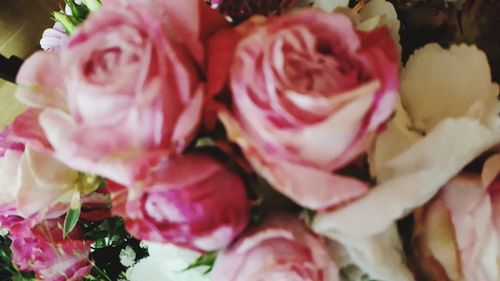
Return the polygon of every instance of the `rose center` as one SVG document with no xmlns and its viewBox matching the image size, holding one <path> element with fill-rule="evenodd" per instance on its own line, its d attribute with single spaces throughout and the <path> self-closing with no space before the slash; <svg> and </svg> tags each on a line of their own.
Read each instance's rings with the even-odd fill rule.
<svg viewBox="0 0 500 281">
<path fill-rule="evenodd" d="M 358 68 L 348 57 L 342 50 L 333 48 L 331 45 L 320 41 L 317 43 L 314 51 L 308 50 L 308 52 L 293 50 L 286 55 L 285 64 L 285 73 L 298 92 L 306 92 L 313 95 L 330 96 L 336 93 L 340 93 L 353 88 L 359 83 L 359 73 Z"/>
<path fill-rule="evenodd" d="M 123 53 L 122 49 L 118 47 L 111 47 L 103 50 L 100 50 L 92 54 L 90 59 L 85 66 L 84 73 L 87 78 L 94 83 L 103 83 L 110 80 L 113 77 L 120 77 L 120 65 L 125 64 L 131 63 L 138 60 L 137 54 L 132 55 L 127 58 Z"/>
</svg>

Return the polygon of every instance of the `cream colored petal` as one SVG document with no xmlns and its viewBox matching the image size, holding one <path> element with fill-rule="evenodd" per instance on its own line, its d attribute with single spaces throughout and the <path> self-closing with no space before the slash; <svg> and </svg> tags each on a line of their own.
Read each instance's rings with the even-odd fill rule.
<svg viewBox="0 0 500 281">
<path fill-rule="evenodd" d="M 425 230 L 424 238 L 427 246 L 432 256 L 444 269 L 448 277 L 452 280 L 463 280 L 462 274 L 460 268 L 460 263 L 458 249 L 457 250 L 455 231 L 451 218 L 450 212 L 447 208 L 443 200 L 436 200 L 433 204 L 429 206 L 425 216 L 427 216 L 423 223 L 423 226 Z"/>
<path fill-rule="evenodd" d="M 386 26 L 390 29 L 391 35 L 397 47 L 399 54 L 401 54 L 401 49 L 399 32 L 400 28 L 400 22 L 398 19 L 396 11 L 392 3 L 388 1 L 384 0 L 371 0 L 365 5 L 359 13 L 359 20 L 358 29 L 365 31 L 370 31 L 374 29 L 379 27 Z"/>
<path fill-rule="evenodd" d="M 418 50 L 410 58 L 401 75 L 402 98 L 403 104 L 408 111 L 416 127 L 421 130 L 428 131 L 435 126 L 442 120 L 448 117 L 457 117 L 468 116 L 480 120 L 485 124 L 490 122 L 490 118 L 499 112 L 493 112 L 498 106 L 497 96 L 498 92 L 498 85 L 492 83 L 489 65 L 485 54 L 474 46 L 460 45 L 454 45 L 449 50 L 441 48 L 438 44 L 429 44 Z"/>
<path fill-rule="evenodd" d="M 336 8 L 341 7 L 347 7 L 349 2 L 348 0 L 315 0 L 309 2 L 314 2 L 314 7 L 317 7 L 321 9 L 326 12 L 333 12 Z"/>
<path fill-rule="evenodd" d="M 320 233 L 331 235 L 347 235 L 370 236 L 383 232 L 396 220 L 404 216 L 433 197 L 436 193 L 451 177 L 455 175 L 468 163 L 500 140 L 499 134 L 494 132 L 477 121 L 466 118 L 459 118 L 455 119 L 449 119 L 441 123 L 425 137 L 417 142 L 407 150 L 391 160 L 380 173 L 393 175 L 390 179 L 378 185 L 360 199 L 336 211 L 321 213 L 317 215 L 313 223 L 313 229 Z M 362 219 L 363 223 L 358 222 Z"/>
<path fill-rule="evenodd" d="M 55 188 L 63 189 L 72 188 L 78 177 L 77 171 L 71 169 L 55 158 L 48 153 L 35 151 L 36 150 L 27 149 L 25 154 L 29 163 L 29 166 L 37 184 L 43 186 L 52 186 Z"/>
<path fill-rule="evenodd" d="M 20 215 L 24 217 L 29 217 L 37 213 L 42 213 L 47 211 L 58 203 L 63 203 L 68 204 L 71 200 L 74 190 L 66 186 L 55 185 L 48 182 L 44 179 L 37 178 L 37 177 L 34 171 L 39 172 L 32 164 L 29 154 L 25 151 L 20 160 L 20 164 L 18 168 L 18 180 L 20 185 L 17 200 L 17 210 Z M 48 164 L 47 169 L 50 169 L 51 164 Z"/>
<path fill-rule="evenodd" d="M 495 154 L 495 155 L 488 158 L 483 167 L 482 173 L 481 178 L 482 176 L 482 183 L 484 187 L 488 187 L 499 174 L 500 172 L 500 154 Z"/>
<path fill-rule="evenodd" d="M 340 242 L 347 252 L 351 260 L 372 278 L 379 280 L 387 280 L 410 281 L 415 280 L 413 276 L 407 267 L 404 260 L 404 256 L 400 239 L 395 225 L 391 225 L 388 229 L 378 235 L 367 237 L 350 235 L 346 235 L 334 233 L 320 233 Z"/>
<path fill-rule="evenodd" d="M 391 173 L 384 173 L 385 170 L 387 172 L 391 170 L 384 169 L 384 166 L 393 158 L 405 151 L 421 138 L 423 137 L 418 133 L 409 129 L 412 127 L 411 121 L 402 106 L 399 101 L 396 108 L 396 113 L 393 119 L 387 124 L 387 130 L 378 136 L 374 144 L 368 154 L 368 158 L 371 175 L 376 178 L 379 183 L 393 176 Z"/>
<path fill-rule="evenodd" d="M 18 166 L 20 161 L 21 153 L 15 151 L 7 150 L 4 156 L 0 158 L 0 206 L 4 204 L 8 204 L 16 202 L 16 198 L 18 193 L 19 187 L 17 174 Z"/>
</svg>

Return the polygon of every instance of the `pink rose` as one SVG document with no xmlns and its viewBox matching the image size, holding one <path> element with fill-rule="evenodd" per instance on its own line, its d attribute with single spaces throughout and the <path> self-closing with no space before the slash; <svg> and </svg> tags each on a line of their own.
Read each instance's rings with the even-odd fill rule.
<svg viewBox="0 0 500 281">
<path fill-rule="evenodd" d="M 134 186 L 129 191 L 112 183 L 107 184 L 112 195 L 113 205 L 113 211 L 125 218 L 126 228 L 131 234 L 140 239 L 156 242 L 172 243 L 200 251 L 211 251 L 223 248 L 229 244 L 246 226 L 249 218 L 249 208 L 250 204 L 246 196 L 244 184 L 237 174 L 229 170 L 212 158 L 206 155 L 191 154 L 168 160 L 162 159 L 147 162 L 141 167 Z"/>
<path fill-rule="evenodd" d="M 59 53 L 39 52 L 29 58 L 23 66 L 17 80 L 22 85 L 17 93 L 18 98 L 28 105 L 42 109 L 39 119 L 41 126 L 54 150 L 56 157 L 75 169 L 105 176 L 123 184 L 129 184 L 131 180 L 130 168 L 135 158 L 150 151 L 161 150 L 173 154 L 181 152 L 189 143 L 199 125 L 203 99 L 202 65 L 203 61 L 203 39 L 207 33 L 200 26 L 206 23 L 208 16 L 202 13 L 201 4 L 196 1 L 177 1 L 165 0 L 128 1 L 106 0 L 98 11 L 93 12 Z M 208 24 L 206 30 L 214 26 Z"/>
<path fill-rule="evenodd" d="M 424 206 L 421 210 L 416 213 L 416 226 L 414 236 L 416 255 L 421 270 L 433 280 L 446 280 L 457 281 L 461 280 L 474 281 L 493 281 L 500 280 L 500 269 L 498 265 L 500 261 L 500 178 L 490 178 L 491 183 L 486 182 L 483 172 L 483 181 L 479 175 L 467 174 L 462 174 L 449 181 L 435 199 Z M 497 156 L 496 172 L 500 171 L 500 157 Z"/>
<path fill-rule="evenodd" d="M 275 215 L 270 217 L 257 229 L 245 235 L 235 244 L 218 256 L 211 275 L 211 280 L 240 281 L 283 280 L 292 281 L 335 281 L 339 280 L 337 268 L 326 250 L 326 246 L 320 238 L 309 232 L 302 223 L 296 218 L 284 215 Z"/>
<path fill-rule="evenodd" d="M 349 18 L 341 14 L 331 14 L 312 9 L 303 10 L 269 20 L 255 17 L 235 31 L 225 31 L 216 35 L 210 44 L 209 75 L 209 93 L 214 94 L 222 88 L 228 74 L 233 104 L 230 113 L 223 112 L 219 114 L 231 139 L 238 143 L 257 172 L 262 175 L 277 189 L 301 205 L 313 209 L 324 209 L 360 196 L 366 191 L 366 184 L 355 179 L 331 173 L 343 167 L 366 150 L 392 113 L 398 89 L 398 55 L 389 32 L 385 27 L 368 33 L 357 31 Z"/>
<path fill-rule="evenodd" d="M 11 248 L 13 255 L 13 261 L 21 271 L 34 271 L 38 280 L 53 281 L 78 281 L 82 280 L 84 276 L 90 273 L 92 266 L 89 261 L 90 247 L 91 241 L 84 241 L 83 234 L 77 226 L 64 240 L 61 226 L 65 218 L 61 217 L 57 219 L 51 219 L 38 223 L 33 219 L 23 220 L 13 225 L 10 229 L 9 236 L 12 240 Z"/>
</svg>

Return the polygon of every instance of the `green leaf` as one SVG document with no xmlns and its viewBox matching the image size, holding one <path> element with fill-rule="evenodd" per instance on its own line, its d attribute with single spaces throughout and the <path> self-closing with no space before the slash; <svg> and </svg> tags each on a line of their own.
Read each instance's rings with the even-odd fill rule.
<svg viewBox="0 0 500 281">
<path fill-rule="evenodd" d="M 64 28 L 67 34 L 71 35 L 74 31 L 76 27 L 76 26 L 71 19 L 71 18 L 64 13 L 62 12 L 54 12 L 53 14 L 54 20 L 60 23 Z"/>
<path fill-rule="evenodd" d="M 84 0 L 83 3 L 92 11 L 94 11 L 98 9 L 102 6 L 101 2 L 98 0 Z"/>
<path fill-rule="evenodd" d="M 212 271 L 213 267 L 214 264 L 218 254 L 217 252 L 209 252 L 202 255 L 192 264 L 187 267 L 184 271 L 203 266 L 207 266 L 209 268 L 203 273 L 206 274 Z"/>
<path fill-rule="evenodd" d="M 81 206 L 76 207 L 78 208 L 72 209 L 73 208 L 68 209 L 64 222 L 64 238 L 66 238 L 69 233 L 73 230 L 77 223 L 80 215 L 81 210 Z"/>
</svg>

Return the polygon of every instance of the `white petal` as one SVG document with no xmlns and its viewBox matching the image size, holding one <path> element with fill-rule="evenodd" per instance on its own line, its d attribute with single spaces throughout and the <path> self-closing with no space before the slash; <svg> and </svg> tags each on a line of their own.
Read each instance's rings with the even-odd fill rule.
<svg viewBox="0 0 500 281">
<path fill-rule="evenodd" d="M 403 251 L 400 239 L 395 225 L 391 225 L 388 229 L 378 235 L 367 237 L 348 235 L 326 235 L 341 242 L 347 251 L 352 261 L 371 277 L 375 279 L 386 280 L 411 281 L 415 279 L 405 264 Z"/>
<path fill-rule="evenodd" d="M 403 105 L 408 111 L 416 127 L 421 130 L 428 131 L 446 117 L 470 116 L 487 123 L 490 118 L 499 113 L 493 111 L 499 104 L 496 98 L 498 93 L 498 85 L 492 83 L 489 65 L 485 54 L 474 46 L 460 45 L 454 45 L 448 50 L 442 48 L 436 44 L 428 44 L 414 53 L 410 58 L 401 76 L 402 96 Z"/>
<path fill-rule="evenodd" d="M 349 2 L 348 0 L 317 0 L 313 1 L 314 2 L 314 6 L 319 8 L 325 11 L 326 12 L 332 12 L 338 7 L 347 7 Z"/>
<path fill-rule="evenodd" d="M 21 153 L 15 151 L 7 150 L 4 156 L 0 158 L 0 206 L 4 204 L 15 203 L 19 188 L 17 173 L 21 155 Z"/>
<path fill-rule="evenodd" d="M 396 108 L 396 113 L 394 117 L 387 125 L 387 130 L 378 136 L 373 146 L 369 152 L 368 157 L 370 169 L 370 173 L 376 178 L 378 182 L 381 182 L 392 176 L 390 174 L 384 174 L 384 166 L 393 158 L 407 150 L 409 148 L 422 137 L 419 133 L 411 130 L 412 125 L 408 115 L 399 101 Z"/>
<path fill-rule="evenodd" d="M 360 30 L 368 31 L 372 30 L 378 27 L 386 26 L 390 29 L 391 35 L 397 47 L 399 53 L 401 54 L 401 49 L 399 32 L 400 28 L 400 21 L 398 20 L 396 11 L 392 3 L 388 1 L 384 0 L 372 0 L 367 3 L 359 13 L 360 18 L 360 24 L 357 25 Z"/>
</svg>

